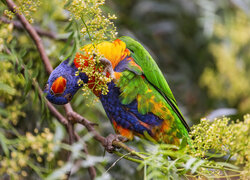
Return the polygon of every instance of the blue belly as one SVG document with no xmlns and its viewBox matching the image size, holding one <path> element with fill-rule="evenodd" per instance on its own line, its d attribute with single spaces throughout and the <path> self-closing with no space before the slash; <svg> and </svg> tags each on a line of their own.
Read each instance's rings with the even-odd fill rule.
<svg viewBox="0 0 250 180">
<path fill-rule="evenodd" d="M 112 80 L 112 82 L 108 84 L 109 91 L 107 95 L 101 95 L 100 99 L 108 117 L 111 121 L 113 120 L 119 125 L 136 133 L 143 134 L 145 130 L 150 135 L 152 135 L 151 129 L 155 126 L 158 126 L 164 121 L 152 113 L 148 113 L 145 115 L 140 114 L 137 109 L 138 105 L 136 100 L 127 105 L 125 105 L 121 104 L 120 99 L 119 101 L 120 91 L 118 87 L 117 88 L 114 82 Z M 151 128 L 149 129 L 141 125 L 139 121 L 141 121 L 149 125 Z"/>
</svg>

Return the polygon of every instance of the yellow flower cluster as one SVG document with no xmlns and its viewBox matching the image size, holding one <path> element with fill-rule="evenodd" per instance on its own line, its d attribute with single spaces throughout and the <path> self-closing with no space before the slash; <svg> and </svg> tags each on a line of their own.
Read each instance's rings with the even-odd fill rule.
<svg viewBox="0 0 250 180">
<path fill-rule="evenodd" d="M 250 146 L 250 114 L 244 116 L 244 121 L 238 121 L 234 123 L 229 124 L 230 119 L 226 117 L 219 119 L 215 119 L 211 124 L 207 119 L 202 119 L 200 124 L 193 126 L 190 134 L 192 141 L 192 148 L 196 150 L 191 149 L 190 152 L 193 156 L 201 158 L 208 157 L 211 152 L 214 154 L 223 156 L 228 155 L 229 158 L 235 159 L 234 164 L 239 165 L 243 165 L 245 170 L 241 172 L 243 176 L 250 176 L 250 150 L 249 152 Z"/>
<path fill-rule="evenodd" d="M 115 20 L 117 16 L 108 14 L 106 18 L 101 8 L 104 4 L 106 0 L 74 0 L 71 4 L 68 8 L 68 9 L 71 13 L 72 17 L 81 22 L 81 28 L 80 32 L 85 40 L 88 35 L 92 43 L 98 43 L 103 41 L 104 40 L 113 40 L 115 39 L 117 35 L 116 28 L 111 20 Z"/>
<path fill-rule="evenodd" d="M 89 39 L 92 43 L 93 49 L 92 47 L 91 52 L 83 48 L 82 47 L 81 52 L 82 56 L 76 56 L 79 66 L 79 71 L 85 73 L 89 78 L 89 83 L 84 85 L 82 89 L 83 89 L 84 95 L 90 95 L 90 89 L 95 93 L 100 92 L 104 95 L 108 93 L 108 88 L 107 83 L 111 82 L 111 78 L 106 76 L 102 73 L 103 69 L 103 65 L 98 61 L 103 57 L 96 48 L 96 44 L 97 44 L 106 40 L 112 40 L 116 39 L 117 33 L 116 28 L 111 20 L 115 20 L 117 16 L 108 14 L 105 16 L 101 8 L 105 4 L 105 0 L 73 0 L 67 9 L 71 12 L 71 17 L 79 22 L 81 29 L 80 31 L 83 39 L 85 41 Z M 67 0 L 66 4 L 71 1 Z M 79 84 L 83 84 L 80 80 Z"/>
<path fill-rule="evenodd" d="M 47 128 L 45 128 L 43 132 L 39 133 L 37 129 L 35 129 L 35 135 L 29 132 L 28 131 L 24 137 L 20 135 L 18 139 L 17 140 L 18 143 L 13 144 L 11 150 L 10 156 L 0 156 L 0 176 L 2 176 L 6 174 L 10 175 L 13 179 L 19 179 L 20 175 L 26 178 L 27 174 L 28 173 L 24 170 L 28 167 L 33 167 L 35 163 L 33 162 L 37 162 L 40 163 L 44 161 L 48 162 L 52 160 L 53 159 L 55 155 L 54 148 L 55 143 L 53 142 L 54 140 L 54 134 Z M 61 161 L 59 165 L 62 164 Z"/>
<path fill-rule="evenodd" d="M 1 167 L 0 170 L 0 174 L 2 177 L 5 173 L 9 175 L 13 179 L 20 179 L 20 175 L 22 175 L 24 177 L 28 176 L 27 175 L 27 172 L 24 170 L 23 169 L 27 166 L 28 158 L 29 160 L 28 154 L 22 153 L 23 152 L 14 151 L 12 152 L 11 153 L 11 157 L 4 157 L 0 156 L 0 163 Z"/>
<path fill-rule="evenodd" d="M 32 13 L 38 10 L 36 9 L 40 6 L 41 2 L 40 0 L 16 0 L 15 2 L 17 6 L 18 7 L 14 10 L 15 12 L 16 13 L 23 14 L 30 23 L 33 23 L 34 19 L 32 17 Z M 8 10 L 5 10 L 4 13 L 5 15 L 11 19 L 12 19 L 14 15 L 15 14 Z"/>
<path fill-rule="evenodd" d="M 26 136 L 25 143 L 24 143 L 18 147 L 21 149 L 25 148 L 23 149 L 31 148 L 30 154 L 31 153 L 35 154 L 38 162 L 42 162 L 43 161 L 42 156 L 44 156 L 46 153 L 46 161 L 51 161 L 54 157 L 54 151 L 53 153 L 54 145 L 55 145 L 53 141 L 54 135 L 48 128 L 45 128 L 43 133 L 42 131 L 39 135 L 37 131 L 36 136 L 32 134 L 29 132 L 26 133 Z"/>
<path fill-rule="evenodd" d="M 100 91 L 105 96 L 108 92 L 108 88 L 107 84 L 111 81 L 111 77 L 107 77 L 107 76 L 103 74 L 103 64 L 101 64 L 99 60 L 104 56 L 100 55 L 101 54 L 97 52 L 95 48 L 90 52 L 85 50 L 87 49 L 82 49 L 82 54 L 80 54 L 76 55 L 76 59 L 75 61 L 79 64 L 77 76 L 79 72 L 84 72 L 88 77 L 88 84 L 84 84 L 82 89 L 84 93 L 85 94 L 82 94 L 86 96 L 90 94 L 90 90 L 95 93 Z M 84 83 L 81 81 L 79 81 L 79 85 Z M 97 101 L 96 98 L 95 101 Z"/>
<path fill-rule="evenodd" d="M 5 24 L 0 21 L 0 52 L 2 52 L 4 48 L 4 43 L 5 43 L 9 44 L 10 42 L 13 38 L 12 32 L 13 30 L 13 24 Z"/>
</svg>

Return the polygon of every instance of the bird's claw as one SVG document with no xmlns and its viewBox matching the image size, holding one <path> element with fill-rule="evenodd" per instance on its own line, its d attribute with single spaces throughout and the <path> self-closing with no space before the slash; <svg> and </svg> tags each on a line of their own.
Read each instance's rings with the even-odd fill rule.
<svg viewBox="0 0 250 180">
<path fill-rule="evenodd" d="M 105 148 L 107 152 L 112 153 L 117 147 L 116 148 L 113 144 L 112 145 L 113 141 L 126 142 L 128 139 L 126 137 L 119 135 L 113 134 L 109 134 L 106 138 L 106 144 Z"/>
</svg>

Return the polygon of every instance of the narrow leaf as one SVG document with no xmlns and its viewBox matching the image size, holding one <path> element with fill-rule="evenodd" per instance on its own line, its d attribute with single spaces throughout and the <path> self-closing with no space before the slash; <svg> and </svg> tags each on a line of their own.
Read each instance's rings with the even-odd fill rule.
<svg viewBox="0 0 250 180">
<path fill-rule="evenodd" d="M 0 91 L 3 91 L 11 95 L 14 95 L 16 90 L 10 86 L 2 82 L 0 82 Z"/>
<path fill-rule="evenodd" d="M 197 159 L 196 158 L 192 158 L 188 160 L 185 166 L 185 169 L 189 170 L 192 165 Z"/>
<path fill-rule="evenodd" d="M 199 160 L 193 167 L 191 170 L 191 172 L 192 174 L 196 172 L 197 168 L 198 168 L 204 163 L 206 162 L 203 160 Z"/>
<path fill-rule="evenodd" d="M 9 156 L 9 150 L 5 142 L 6 141 L 6 137 L 0 132 L 0 143 L 3 150 L 6 156 Z"/>
</svg>

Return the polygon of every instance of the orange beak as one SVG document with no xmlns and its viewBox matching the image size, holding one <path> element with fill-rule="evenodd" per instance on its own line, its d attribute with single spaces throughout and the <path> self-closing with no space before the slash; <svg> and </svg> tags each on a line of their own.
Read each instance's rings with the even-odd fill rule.
<svg viewBox="0 0 250 180">
<path fill-rule="evenodd" d="M 51 91 L 52 90 L 54 94 L 62 94 L 64 92 L 66 88 L 66 84 L 67 80 L 61 76 L 57 78 L 53 83 L 51 87 Z"/>
</svg>

